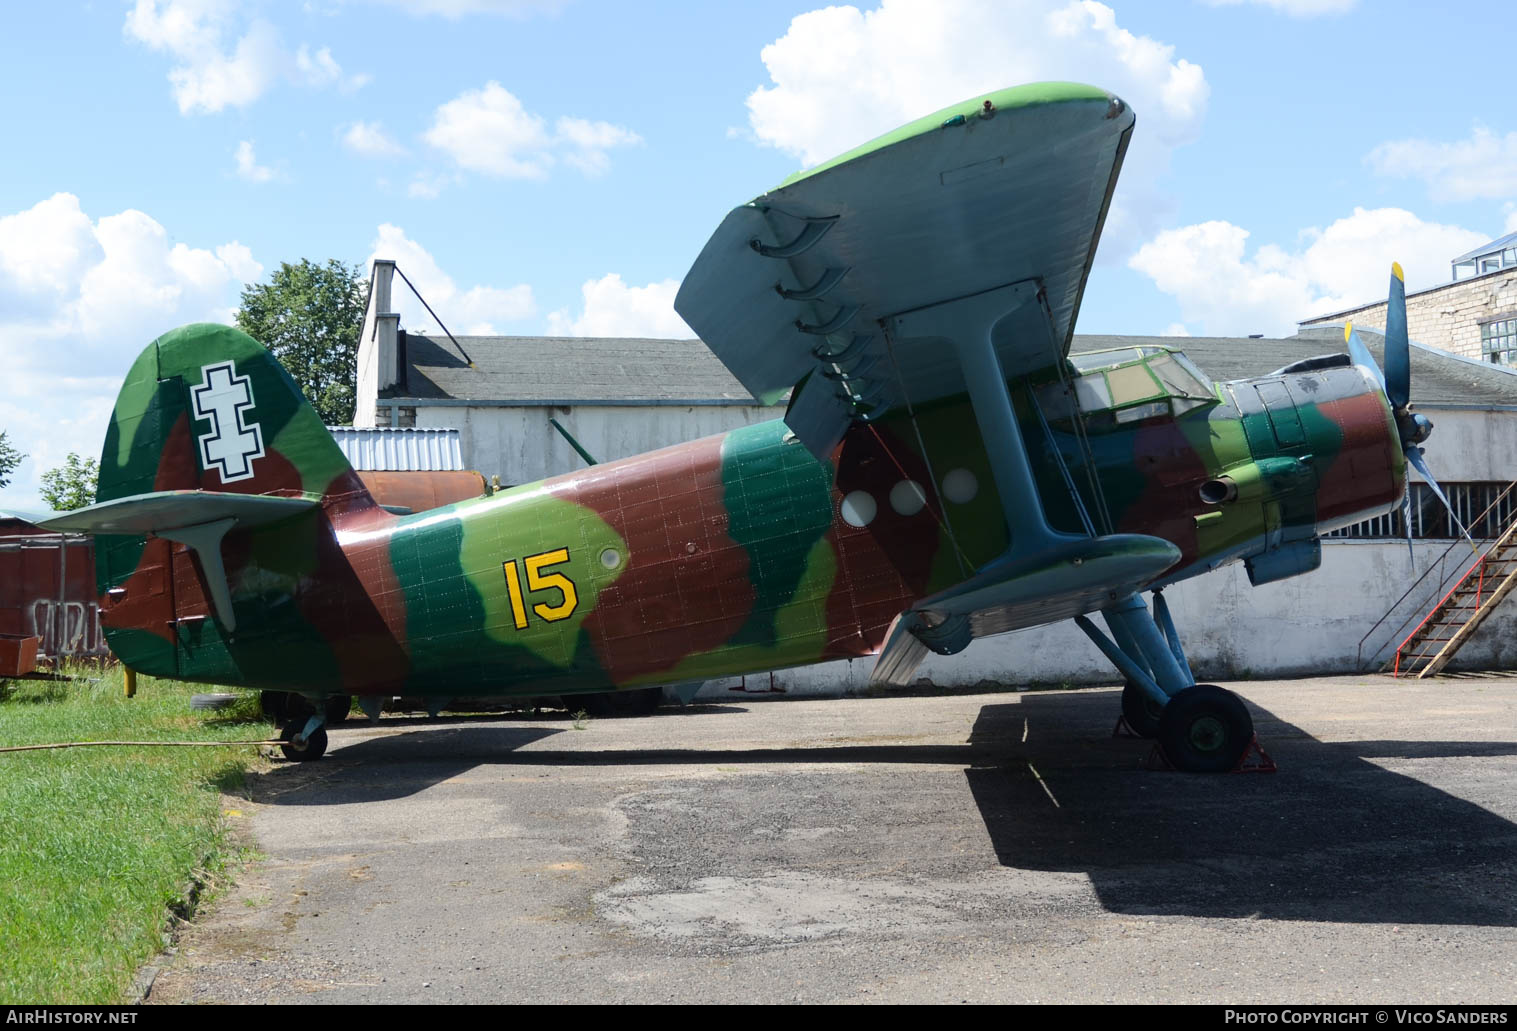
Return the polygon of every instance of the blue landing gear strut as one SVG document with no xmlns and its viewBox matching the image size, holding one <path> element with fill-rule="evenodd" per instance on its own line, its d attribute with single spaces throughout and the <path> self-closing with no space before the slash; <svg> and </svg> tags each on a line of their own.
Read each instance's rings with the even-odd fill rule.
<svg viewBox="0 0 1517 1031">
<path fill-rule="evenodd" d="M 1196 685 L 1162 592 L 1155 591 L 1152 614 L 1137 593 L 1129 594 L 1101 612 L 1112 635 L 1104 634 L 1086 615 L 1077 616 L 1075 621 L 1127 680 L 1123 695 L 1123 716 L 1139 736 L 1155 737 L 1172 766 L 1190 772 L 1223 772 L 1237 768 L 1254 739 L 1252 719 L 1242 701 L 1233 693 L 1212 685 Z"/>
</svg>

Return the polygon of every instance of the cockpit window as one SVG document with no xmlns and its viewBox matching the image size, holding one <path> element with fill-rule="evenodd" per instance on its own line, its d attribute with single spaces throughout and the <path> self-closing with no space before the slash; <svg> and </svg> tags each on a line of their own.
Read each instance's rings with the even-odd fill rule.
<svg viewBox="0 0 1517 1031">
<path fill-rule="evenodd" d="M 1107 371 L 1106 378 L 1111 392 L 1113 404 L 1117 407 L 1122 407 L 1155 397 L 1163 392 L 1158 382 L 1144 364 L 1137 364 Z"/>
<path fill-rule="evenodd" d="M 1205 399 L 1209 399 L 1214 396 L 1210 383 L 1182 354 L 1168 353 L 1149 360 L 1148 366 L 1170 393 L 1178 396 Z"/>
<path fill-rule="evenodd" d="M 1131 347 L 1121 349 L 1073 354 L 1069 356 L 1069 361 L 1079 373 L 1105 369 L 1140 360 L 1150 354 L 1163 353 L 1159 347 Z"/>
<path fill-rule="evenodd" d="M 1097 432 L 1117 426 L 1172 414 L 1177 415 L 1217 402 L 1214 384 L 1182 354 L 1162 347 L 1146 346 L 1071 355 L 1069 361 L 1075 374 L 1069 380 L 1088 431 Z M 1053 422 L 1068 421 L 1072 415 L 1070 396 L 1061 382 L 1053 382 L 1036 389 L 1037 401 L 1045 417 Z"/>
</svg>

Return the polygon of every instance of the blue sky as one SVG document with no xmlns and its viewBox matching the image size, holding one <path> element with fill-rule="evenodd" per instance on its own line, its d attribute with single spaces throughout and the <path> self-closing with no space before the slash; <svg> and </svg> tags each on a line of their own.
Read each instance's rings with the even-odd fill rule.
<svg viewBox="0 0 1517 1031">
<path fill-rule="evenodd" d="M 182 322 L 230 317 L 243 282 L 263 280 L 282 261 L 396 257 L 455 332 L 685 335 L 669 304 L 682 275 L 726 210 L 809 165 L 916 116 L 987 89 L 1042 79 L 1086 80 L 1119 93 L 1137 110 L 1137 132 L 1078 328 L 1091 333 L 1287 334 L 1296 320 L 1382 295 L 1389 260 L 1401 259 L 1413 289 L 1446 280 L 1449 257 L 1517 226 L 1517 139 L 1498 59 L 1517 22 L 1507 5 L 1463 4 L 1433 13 L 1423 5 L 1324 0 L 1094 4 L 1061 0 L 896 0 L 831 8 L 804 2 L 696 3 L 494 0 L 97 0 L 13 6 L 0 45 L 0 88 L 11 143 L 0 184 L 0 346 L 9 382 L 0 395 L 0 426 L 28 456 L 0 505 L 35 509 L 37 476 L 73 450 L 96 455 L 120 377 L 146 341 Z M 430 321 L 414 306 L 401 311 L 413 329 Z"/>
</svg>

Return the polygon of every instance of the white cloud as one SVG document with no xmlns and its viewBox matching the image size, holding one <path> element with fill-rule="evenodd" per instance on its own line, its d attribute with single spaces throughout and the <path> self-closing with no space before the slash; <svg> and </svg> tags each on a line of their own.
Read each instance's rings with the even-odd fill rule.
<svg viewBox="0 0 1517 1031">
<path fill-rule="evenodd" d="M 1180 322 L 1171 322 L 1161 333 L 1162 336 L 1181 337 L 1187 337 L 1192 335 L 1184 324 Z"/>
<path fill-rule="evenodd" d="M 1233 6 L 1245 3 L 1267 7 L 1294 17 L 1303 18 L 1346 13 L 1357 6 L 1358 0 L 1204 0 L 1214 6 Z"/>
<path fill-rule="evenodd" d="M 564 148 L 564 160 L 589 176 L 604 174 L 609 168 L 610 162 L 606 151 L 614 147 L 641 144 L 643 139 L 633 131 L 605 122 L 563 117 L 556 122 L 557 140 Z"/>
<path fill-rule="evenodd" d="M 1509 202 L 1503 206 L 1505 218 L 1503 234 L 1517 232 L 1517 204 Z"/>
<path fill-rule="evenodd" d="M 136 0 L 122 28 L 126 35 L 156 50 L 169 53 L 177 62 L 167 74 L 181 114 L 220 112 L 229 106 L 241 108 L 252 104 L 282 78 L 318 87 L 334 84 L 345 90 L 356 89 L 369 80 L 367 76 L 345 76 L 328 48 L 322 48 L 313 55 L 305 45 L 292 55 L 284 47 L 277 29 L 263 18 L 242 18 L 240 0 Z M 227 39 L 234 37 L 236 42 L 228 46 Z"/>
<path fill-rule="evenodd" d="M 429 252 L 407 236 L 402 228 L 388 223 L 379 226 L 368 261 L 371 266 L 375 259 L 392 259 L 454 334 L 494 334 L 500 332 L 500 324 L 520 321 L 535 314 L 536 306 L 530 285 L 522 284 L 506 288 L 476 286 L 464 291 L 443 271 Z M 392 308 L 401 314 L 401 326 L 417 332 L 437 326 L 436 321 L 398 276 L 392 290 Z"/>
<path fill-rule="evenodd" d="M 316 87 L 335 85 L 343 92 L 353 92 L 370 82 L 373 78 L 367 74 L 345 75 L 328 47 L 322 47 L 313 55 L 307 45 L 301 45 L 295 56 L 295 68 L 306 84 Z"/>
<path fill-rule="evenodd" d="M 1222 335 L 1257 333 L 1290 336 L 1299 320 L 1384 299 L 1392 261 L 1400 261 L 1406 272 L 1408 289 L 1417 290 L 1449 280 L 1449 259 L 1486 241 L 1486 235 L 1458 227 L 1427 222 L 1399 208 L 1355 209 L 1352 215 L 1335 221 L 1325 229 L 1308 228 L 1299 235 L 1300 249 L 1292 251 L 1265 244 L 1246 257 L 1247 230 L 1220 220 L 1163 231 L 1137 251 L 1127 264 L 1151 278 L 1160 290 L 1178 299 L 1185 324 L 1200 324 L 1204 333 Z"/>
<path fill-rule="evenodd" d="M 163 226 L 141 211 L 131 209 L 92 221 L 73 194 L 59 193 L 21 212 L 0 217 L 0 352 L 7 357 L 7 389 L 0 393 L 0 425 L 19 449 L 31 456 L 0 503 L 25 508 L 41 508 L 36 496 L 39 473 L 60 464 L 68 452 L 97 456 L 121 377 L 144 345 L 167 330 L 192 321 L 230 321 L 242 283 L 258 279 L 263 271 L 247 247 L 235 241 L 207 250 L 171 242 Z"/>
<path fill-rule="evenodd" d="M 407 153 L 405 148 L 385 132 L 381 123 L 358 121 L 349 126 L 342 136 L 342 142 L 347 149 L 362 156 L 374 158 L 403 155 Z"/>
<path fill-rule="evenodd" d="M 637 134 L 619 126 L 577 118 L 560 117 L 552 134 L 541 116 L 526 110 L 520 99 L 493 80 L 478 90 L 467 90 L 435 110 L 431 127 L 422 135 L 426 142 L 449 155 L 460 168 L 503 178 L 544 179 L 559 158 L 588 175 L 601 174 L 609 167 L 608 149 L 642 142 Z"/>
<path fill-rule="evenodd" d="M 238 177 L 253 183 L 264 183 L 275 179 L 275 172 L 270 167 L 258 165 L 253 143 L 250 139 L 239 142 L 235 155 Z"/>
<path fill-rule="evenodd" d="M 1403 178 L 1417 178 L 1425 181 L 1432 197 L 1438 200 L 1506 199 L 1517 195 L 1517 131 L 1498 136 L 1483 126 L 1475 126 L 1469 138 L 1450 143 L 1419 139 L 1408 139 L 1380 144 L 1364 158 L 1379 175 Z"/>
<path fill-rule="evenodd" d="M 748 97 L 750 127 L 759 140 L 796 156 L 809 167 L 912 119 L 983 92 L 1040 80 L 1085 81 L 1116 93 L 1134 108 L 1140 121 L 1124 165 L 1123 182 L 1106 234 L 1119 242 L 1103 250 L 1121 249 L 1151 232 L 1167 205 L 1155 187 L 1173 148 L 1198 137 L 1210 91 L 1201 66 L 1175 55 L 1174 47 L 1119 27 L 1113 10 L 1101 3 L 1060 0 L 884 0 L 871 11 L 845 5 L 810 11 L 793 18 L 786 34 L 760 51 L 771 80 Z"/>
<path fill-rule="evenodd" d="M 674 310 L 673 303 L 680 284 L 678 280 L 668 279 L 637 287 L 627 287 L 619 274 L 611 273 L 598 279 L 586 281 L 582 287 L 583 309 L 576 317 L 567 308 L 550 313 L 548 333 L 557 336 L 634 337 L 690 339 L 697 336 Z"/>
</svg>

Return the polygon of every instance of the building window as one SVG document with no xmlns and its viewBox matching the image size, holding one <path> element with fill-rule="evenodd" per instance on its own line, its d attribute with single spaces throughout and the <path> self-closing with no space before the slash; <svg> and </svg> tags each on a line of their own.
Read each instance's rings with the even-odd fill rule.
<svg viewBox="0 0 1517 1031">
<path fill-rule="evenodd" d="M 1517 365 L 1517 315 L 1481 324 L 1482 353 L 1487 361 L 1502 365 Z"/>
<path fill-rule="evenodd" d="M 1457 517 L 1474 539 L 1493 539 L 1500 536 L 1517 518 L 1517 491 L 1512 484 L 1497 482 L 1474 482 L 1470 483 L 1446 483 L 1441 485 Z M 1451 539 L 1460 535 L 1450 520 L 1448 512 L 1428 485 L 1414 482 L 1411 486 L 1412 537 L 1418 539 Z M 1407 536 L 1403 520 L 1403 509 L 1325 534 L 1328 539 L 1403 539 Z"/>
</svg>

